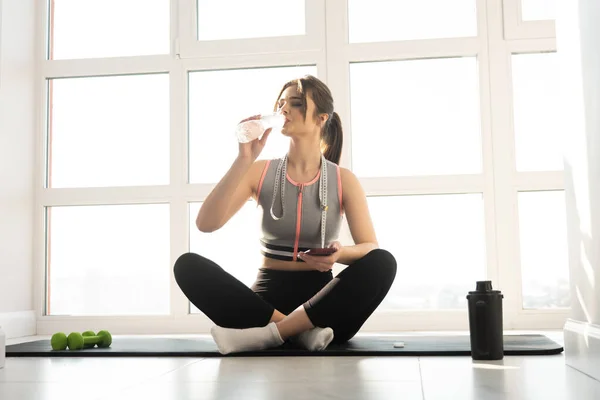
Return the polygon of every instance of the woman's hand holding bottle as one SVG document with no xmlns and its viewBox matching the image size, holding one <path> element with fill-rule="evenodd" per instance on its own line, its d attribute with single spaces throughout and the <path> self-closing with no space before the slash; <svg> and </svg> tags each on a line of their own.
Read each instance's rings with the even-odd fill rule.
<svg viewBox="0 0 600 400">
<path fill-rule="evenodd" d="M 255 115 L 240 121 L 236 133 L 239 144 L 239 157 L 248 158 L 253 162 L 257 159 L 264 147 L 267 139 L 272 129 L 268 128 L 262 132 L 263 128 L 260 122 L 261 116 L 259 115 Z"/>
<path fill-rule="evenodd" d="M 272 114 L 270 115 L 255 115 L 240 121 L 236 129 L 236 136 L 238 140 L 240 157 L 247 157 L 253 161 L 257 159 L 264 147 L 267 139 L 273 128 L 282 126 L 285 119 L 281 114 Z"/>
</svg>

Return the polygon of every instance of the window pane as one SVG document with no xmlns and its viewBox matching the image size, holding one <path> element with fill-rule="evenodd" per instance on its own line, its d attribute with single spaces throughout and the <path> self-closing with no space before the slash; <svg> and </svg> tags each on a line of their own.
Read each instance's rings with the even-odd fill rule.
<svg viewBox="0 0 600 400">
<path fill-rule="evenodd" d="M 551 20 L 555 19 L 556 15 L 556 0 L 521 0 L 521 15 L 523 21 L 534 20 Z"/>
<path fill-rule="evenodd" d="M 481 173 L 481 145 L 477 63 L 475 58 L 439 59 L 350 64 L 352 123 L 352 153 L 353 171 L 360 176 L 403 176 Z"/>
<path fill-rule="evenodd" d="M 560 88 L 559 81 L 558 59 L 555 53 L 544 53 L 540 54 L 520 54 L 512 56 L 513 89 L 514 97 L 514 120 L 517 169 L 521 171 L 563 170 L 563 155 L 561 137 L 561 125 L 559 117 L 563 115 L 559 99 Z"/>
<path fill-rule="evenodd" d="M 305 0 L 256 0 L 250 1 L 228 0 L 198 0 L 198 39 L 202 41 L 213 40 L 236 39 L 301 35 L 305 35 Z"/>
<path fill-rule="evenodd" d="M 352 43 L 402 40 L 410 40 L 477 36 L 476 0 L 421 0 L 417 1 L 413 0 L 348 0 L 349 40 Z"/>
<path fill-rule="evenodd" d="M 198 230 L 195 224 L 196 217 L 202 203 L 190 203 L 189 223 L 190 237 L 190 252 L 199 254 L 212 260 L 247 286 L 251 286 L 255 279 L 262 262 L 259 242 L 260 226 L 259 215 L 254 201 L 249 201 L 220 229 L 211 233 L 203 233 Z M 192 304 L 190 308 L 192 313 L 199 313 L 198 309 Z"/>
<path fill-rule="evenodd" d="M 68 187 L 94 187 L 169 184 L 169 77 L 165 74 L 61 79 L 50 80 L 49 159 L 49 187 L 59 188 Z"/>
<path fill-rule="evenodd" d="M 143 205 L 81 206 L 48 208 L 48 315 L 164 315 L 170 312 L 170 243 L 169 206 L 161 204 Z"/>
<path fill-rule="evenodd" d="M 429 195 L 368 197 L 368 202 L 380 247 L 389 251 L 395 256 L 398 266 L 397 276 L 391 290 L 379 309 L 464 309 L 466 305 L 466 296 L 469 290 L 473 290 L 476 281 L 486 278 L 485 236 L 483 203 L 481 194 Z"/>
<path fill-rule="evenodd" d="M 570 299 L 567 231 L 566 224 L 566 211 L 564 191 L 546 191 L 542 192 L 520 192 L 518 196 L 519 208 L 519 217 L 523 306 L 527 309 L 532 309 L 570 307 Z"/>
<path fill-rule="evenodd" d="M 217 183 L 227 171 L 238 153 L 238 144 L 234 134 L 235 127 L 240 120 L 256 114 L 272 112 L 282 87 L 288 80 L 300 77 L 305 74 L 316 75 L 316 68 L 312 66 L 303 67 L 287 67 L 195 72 L 189 74 L 189 115 L 190 183 Z M 259 158 L 264 159 L 281 157 L 288 151 L 289 139 L 280 133 L 272 132 Z"/>
<path fill-rule="evenodd" d="M 162 54 L 167 54 L 170 50 L 170 0 L 53 0 L 50 16 L 50 59 L 73 59 Z"/>
</svg>

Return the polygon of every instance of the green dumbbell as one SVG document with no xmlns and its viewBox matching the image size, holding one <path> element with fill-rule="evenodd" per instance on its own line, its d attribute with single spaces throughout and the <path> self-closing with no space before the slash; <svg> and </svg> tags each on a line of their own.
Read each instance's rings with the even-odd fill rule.
<svg viewBox="0 0 600 400">
<path fill-rule="evenodd" d="M 93 331 L 86 331 L 81 334 L 73 332 L 67 337 L 66 333 L 61 332 L 54 334 L 51 339 L 51 345 L 53 350 L 66 350 L 67 346 L 71 350 L 80 350 L 86 348 L 91 348 L 97 345 L 101 348 L 108 347 L 112 344 L 112 335 L 107 331 L 100 331 L 97 336 Z"/>
<path fill-rule="evenodd" d="M 86 331 L 82 333 L 82 336 L 96 336 L 95 332 L 93 331 Z M 84 345 L 84 349 L 91 348 L 92 348 L 96 345 L 93 343 L 85 343 Z"/>
<path fill-rule="evenodd" d="M 68 343 L 68 339 L 66 334 L 62 332 L 59 332 L 54 334 L 51 339 L 51 346 L 53 350 L 65 350 L 67 347 Z"/>
<path fill-rule="evenodd" d="M 92 347 L 96 345 L 100 348 L 105 348 L 110 347 L 112 342 L 112 338 L 111 334 L 107 331 L 104 330 L 99 332 L 94 336 L 85 336 L 76 332 L 70 333 L 67 339 L 68 341 L 68 346 L 70 350 L 80 350 L 89 344 Z M 89 333 L 89 331 L 85 333 Z"/>
</svg>

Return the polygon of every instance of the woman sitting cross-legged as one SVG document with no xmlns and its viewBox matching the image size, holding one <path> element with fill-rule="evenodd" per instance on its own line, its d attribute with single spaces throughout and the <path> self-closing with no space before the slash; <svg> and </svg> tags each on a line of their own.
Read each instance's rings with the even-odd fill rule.
<svg viewBox="0 0 600 400">
<path fill-rule="evenodd" d="M 278 347 L 289 340 L 311 351 L 323 350 L 331 343 L 344 343 L 353 337 L 386 296 L 396 276 L 396 261 L 390 253 L 379 248 L 369 213 L 365 194 L 358 180 L 350 170 L 338 166 L 343 141 L 341 121 L 334 109 L 331 92 L 324 83 L 312 76 L 305 76 L 284 84 L 277 100 L 276 110 L 286 118 L 281 132 L 290 139 L 289 151 L 282 159 L 256 161 L 272 130 L 266 130 L 260 139 L 239 144 L 239 154 L 229 170 L 205 200 L 197 216 L 196 225 L 202 232 L 212 232 L 222 227 L 251 197 L 256 200 L 261 217 L 261 242 L 263 261 L 254 284 L 247 287 L 212 261 L 198 254 L 187 253 L 180 256 L 174 266 L 175 278 L 180 288 L 190 301 L 216 324 L 210 331 L 222 354 Z M 345 214 L 355 245 L 343 247 L 337 240 Z M 331 269 L 335 263 L 346 264 L 346 268 L 334 277 Z"/>
</svg>

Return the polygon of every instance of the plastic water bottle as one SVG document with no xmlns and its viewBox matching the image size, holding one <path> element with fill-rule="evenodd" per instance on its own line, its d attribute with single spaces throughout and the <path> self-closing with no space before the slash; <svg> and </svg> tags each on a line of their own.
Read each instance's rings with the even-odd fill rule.
<svg viewBox="0 0 600 400">
<path fill-rule="evenodd" d="M 0 328 L 0 369 L 5 367 L 5 362 L 6 352 L 5 335 L 1 327 Z"/>
<path fill-rule="evenodd" d="M 266 129 L 271 128 L 274 130 L 281 129 L 285 121 L 285 117 L 283 115 L 276 113 L 261 115 L 260 119 L 246 121 L 237 125 L 235 132 L 236 137 L 240 143 L 248 143 L 260 137 Z"/>
</svg>

